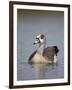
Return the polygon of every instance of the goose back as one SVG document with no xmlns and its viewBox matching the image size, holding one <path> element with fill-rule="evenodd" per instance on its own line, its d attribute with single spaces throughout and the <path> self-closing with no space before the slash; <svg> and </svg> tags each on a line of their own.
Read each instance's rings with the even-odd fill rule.
<svg viewBox="0 0 72 90">
<path fill-rule="evenodd" d="M 57 52 L 58 54 L 59 50 L 57 46 L 50 46 L 52 47 L 48 47 L 44 49 L 43 56 L 49 61 L 54 62 L 54 56 L 56 55 L 57 57 Z"/>
</svg>

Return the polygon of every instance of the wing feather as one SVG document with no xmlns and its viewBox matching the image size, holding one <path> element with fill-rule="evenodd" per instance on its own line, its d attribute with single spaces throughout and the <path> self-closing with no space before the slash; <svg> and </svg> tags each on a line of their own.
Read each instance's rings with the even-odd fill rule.
<svg viewBox="0 0 72 90">
<path fill-rule="evenodd" d="M 51 61 L 54 61 L 54 55 L 57 55 L 58 51 L 59 51 L 57 47 L 58 46 L 50 46 L 52 47 L 48 47 L 44 49 L 43 56 L 47 59 Z"/>
</svg>

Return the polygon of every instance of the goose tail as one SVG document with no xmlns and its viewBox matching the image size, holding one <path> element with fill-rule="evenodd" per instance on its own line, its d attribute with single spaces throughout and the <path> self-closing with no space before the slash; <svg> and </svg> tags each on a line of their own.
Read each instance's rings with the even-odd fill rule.
<svg viewBox="0 0 72 90">
<path fill-rule="evenodd" d="M 58 47 L 56 46 L 54 46 L 55 50 L 55 53 L 57 57 L 57 54 L 59 51 Z"/>
</svg>

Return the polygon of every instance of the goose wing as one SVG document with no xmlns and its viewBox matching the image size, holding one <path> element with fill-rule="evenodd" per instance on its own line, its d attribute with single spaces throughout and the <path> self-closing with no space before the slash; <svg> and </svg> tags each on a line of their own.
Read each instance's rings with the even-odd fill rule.
<svg viewBox="0 0 72 90">
<path fill-rule="evenodd" d="M 44 49 L 43 56 L 47 59 L 51 61 L 55 60 L 54 59 L 54 55 L 58 56 L 57 55 L 57 54 L 59 51 L 58 47 L 56 46 L 50 46 L 52 47 L 48 47 Z"/>
<path fill-rule="evenodd" d="M 32 57 L 33 58 L 37 51 L 34 51 L 29 58 L 29 62 L 31 62 Z"/>
</svg>

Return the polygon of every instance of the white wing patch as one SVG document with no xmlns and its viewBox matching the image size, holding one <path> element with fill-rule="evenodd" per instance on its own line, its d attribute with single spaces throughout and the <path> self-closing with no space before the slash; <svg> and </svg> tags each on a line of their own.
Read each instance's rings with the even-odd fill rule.
<svg viewBox="0 0 72 90">
<path fill-rule="evenodd" d="M 54 63 L 58 62 L 57 61 L 57 57 L 58 56 L 54 55 Z"/>
</svg>

